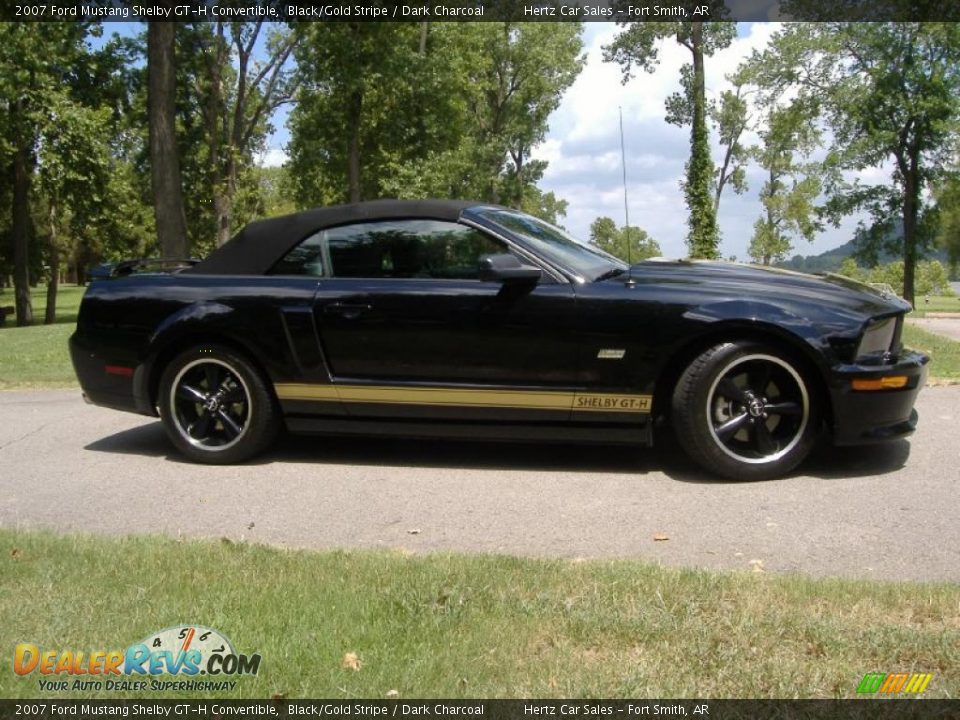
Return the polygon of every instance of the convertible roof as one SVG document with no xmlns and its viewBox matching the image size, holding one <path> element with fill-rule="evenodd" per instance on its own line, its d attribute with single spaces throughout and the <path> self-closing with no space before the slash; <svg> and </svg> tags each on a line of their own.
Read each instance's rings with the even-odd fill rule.
<svg viewBox="0 0 960 720">
<path fill-rule="evenodd" d="M 249 223 L 230 240 L 184 273 L 228 275 L 235 274 L 263 274 L 300 241 L 324 228 L 356 222 L 393 219 L 424 218 L 456 222 L 465 208 L 482 204 L 471 201 L 431 200 L 379 200 L 352 204 L 316 208 L 292 214 Z"/>
</svg>

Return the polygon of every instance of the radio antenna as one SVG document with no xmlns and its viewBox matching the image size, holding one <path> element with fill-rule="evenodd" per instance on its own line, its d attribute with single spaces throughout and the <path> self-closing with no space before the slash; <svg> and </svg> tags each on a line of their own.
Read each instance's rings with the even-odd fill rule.
<svg viewBox="0 0 960 720">
<path fill-rule="evenodd" d="M 623 183 L 625 222 L 625 235 L 627 250 L 628 274 L 626 283 L 629 285 L 633 285 L 632 274 L 632 244 L 630 234 L 629 212 L 628 199 L 624 136 L 623 127 L 622 106 L 618 106 L 619 116 L 619 123 L 621 146 L 621 152 Z"/>
</svg>

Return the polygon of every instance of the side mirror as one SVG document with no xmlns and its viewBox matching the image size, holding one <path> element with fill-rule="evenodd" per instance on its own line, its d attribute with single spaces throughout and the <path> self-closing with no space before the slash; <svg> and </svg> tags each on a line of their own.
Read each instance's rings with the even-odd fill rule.
<svg viewBox="0 0 960 720">
<path fill-rule="evenodd" d="M 541 268 L 524 263 L 513 254 L 502 254 L 486 255 L 481 257 L 478 266 L 478 276 L 481 281 L 493 281 L 505 283 L 536 283 L 542 278 Z"/>
</svg>

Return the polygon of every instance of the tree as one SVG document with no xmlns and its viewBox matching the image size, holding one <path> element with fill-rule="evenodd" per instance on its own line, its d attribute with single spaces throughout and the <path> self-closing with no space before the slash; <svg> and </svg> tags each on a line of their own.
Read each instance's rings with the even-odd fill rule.
<svg viewBox="0 0 960 720">
<path fill-rule="evenodd" d="M 545 161 L 530 161 L 531 149 L 545 138 L 549 115 L 557 108 L 563 93 L 574 81 L 583 67 L 580 23 L 475 23 L 470 26 L 479 60 L 470 74 L 470 84 L 475 90 L 468 95 L 471 124 L 477 137 L 477 148 L 489 148 L 488 176 L 495 179 L 482 199 L 519 206 L 523 204 L 525 190 L 539 181 L 546 167 Z M 507 157 L 506 169 L 503 160 L 504 149 Z"/>
<path fill-rule="evenodd" d="M 183 202 L 179 152 L 177 147 L 175 118 L 176 102 L 175 36 L 177 23 L 154 21 L 149 23 L 147 32 L 148 112 L 151 183 L 156 227 L 162 255 L 169 257 L 185 257 L 187 253 L 186 217 Z"/>
<path fill-rule="evenodd" d="M 658 63 L 658 43 L 665 38 L 672 37 L 690 51 L 692 68 L 683 71 L 681 92 L 667 100 L 668 122 L 691 125 L 691 153 L 686 168 L 686 178 L 683 186 L 689 210 L 689 232 L 687 242 L 692 257 L 717 258 L 719 238 L 716 223 L 715 198 L 711 190 L 714 174 L 706 122 L 707 110 L 704 57 L 730 44 L 736 33 L 735 24 L 726 22 L 617 22 L 625 28 L 604 51 L 605 60 L 617 62 L 622 67 L 624 83 L 631 78 L 634 65 L 653 73 Z M 718 17 L 721 10 L 716 8 Z"/>
<path fill-rule="evenodd" d="M 261 145 L 267 129 L 267 122 L 277 108 L 291 99 L 296 87 L 296 80 L 289 63 L 298 36 L 288 29 L 271 29 L 266 34 L 262 60 L 255 59 L 254 54 L 262 37 L 263 20 L 254 22 L 232 22 L 198 23 L 189 35 L 194 56 L 203 60 L 202 70 L 194 78 L 204 118 L 209 174 L 213 192 L 212 202 L 215 221 L 215 239 L 217 247 L 224 244 L 232 235 L 234 210 L 240 176 L 252 165 L 253 151 Z"/>
<path fill-rule="evenodd" d="M 536 208 L 552 202 L 535 187 L 547 164 L 531 160 L 531 149 L 545 137 L 548 117 L 583 66 L 579 23 L 518 23 L 500 22 L 456 25 L 412 23 L 316 23 L 302 29 L 304 40 L 296 54 L 303 82 L 291 118 L 291 175 L 296 179 L 298 200 L 305 204 L 340 202 L 389 196 L 414 198 L 434 196 L 483 200 Z M 543 208 L 547 215 L 557 215 L 556 209 Z M 346 138 L 340 127 L 349 128 Z"/>
<path fill-rule="evenodd" d="M 940 246 L 946 249 L 951 270 L 955 275 L 960 265 L 960 172 L 954 170 L 942 178 L 933 189 L 934 196 L 937 204 L 939 226 L 937 233 L 937 241 Z"/>
<path fill-rule="evenodd" d="M 751 149 L 751 154 L 768 174 L 760 195 L 765 214 L 756 221 L 748 253 L 754 261 L 766 265 L 781 261 L 792 249 L 791 236 L 799 236 L 811 242 L 822 226 L 817 217 L 815 203 L 821 192 L 821 181 L 813 163 L 805 163 L 801 160 L 810 154 L 819 143 L 820 135 L 812 118 L 809 107 L 797 101 L 784 107 L 768 106 L 766 127 L 759 133 L 762 144 Z"/>
<path fill-rule="evenodd" d="M 38 149 L 37 188 L 42 194 L 45 206 L 45 233 L 47 241 L 48 288 L 44 323 L 49 324 L 55 323 L 57 298 L 62 252 L 69 247 L 69 242 L 61 237 L 63 228 L 72 229 L 70 220 L 76 219 L 81 226 L 95 220 L 100 213 L 101 193 L 107 182 L 109 163 L 106 139 L 99 130 L 108 124 L 109 108 L 99 109 L 88 108 L 64 96 L 52 95 L 46 110 L 50 120 Z"/>
<path fill-rule="evenodd" d="M 718 139 L 724 156 L 716 170 L 713 208 L 715 216 L 718 212 L 723 190 L 729 185 L 737 195 L 747 191 L 746 173 L 745 169 L 750 157 L 749 149 L 740 141 L 750 122 L 750 116 L 743 79 L 734 78 L 734 90 L 724 90 L 721 94 L 719 103 L 711 103 L 709 110 L 710 116 L 718 130 Z"/>
<path fill-rule="evenodd" d="M 413 88 L 421 77 L 424 64 L 418 57 L 420 42 L 419 26 L 412 23 L 350 22 L 346 23 L 308 23 L 297 27 L 301 40 L 295 50 L 300 86 L 290 118 L 291 136 L 291 170 L 300 204 L 310 205 L 352 202 L 379 197 L 382 179 L 392 162 L 401 162 L 404 148 L 421 146 L 417 143 L 407 144 L 427 118 L 414 121 Z"/>
<path fill-rule="evenodd" d="M 4 166 L 10 167 L 12 178 L 10 232 L 13 248 L 14 284 L 17 322 L 19 326 L 32 324 L 33 316 L 30 287 L 39 276 L 37 262 L 41 254 L 31 241 L 37 233 L 30 213 L 36 197 L 36 171 L 40 150 L 46 153 L 45 165 L 49 166 L 54 156 L 52 149 L 57 137 L 69 128 L 61 127 L 79 105 L 71 95 L 71 87 L 76 78 L 75 66 L 82 65 L 85 51 L 84 41 L 90 25 L 82 23 L 1 23 L 0 28 L 0 104 L 5 110 L 7 139 L 0 147 Z"/>
<path fill-rule="evenodd" d="M 606 252 L 628 262 L 638 262 L 646 258 L 659 256 L 661 252 L 659 244 L 642 229 L 638 227 L 617 227 L 614 220 L 605 216 L 601 216 L 592 223 L 590 229 L 590 241 Z"/>
<path fill-rule="evenodd" d="M 859 171 L 889 162 L 893 167 L 888 184 L 871 184 L 846 178 L 842 172 L 835 173 L 826 188 L 830 197 L 826 209 L 833 220 L 860 208 L 869 211 L 874 221 L 870 232 L 860 235 L 868 244 L 895 243 L 904 263 L 903 294 L 908 301 L 914 302 L 916 263 L 934 236 L 926 192 L 944 172 L 960 102 L 960 25 L 952 23 L 829 23 L 790 25 L 776 35 L 767 51 L 752 60 L 759 79 L 768 87 L 795 87 L 802 98 L 819 107 L 834 139 L 830 160 L 839 171 Z M 902 226 L 902 238 L 891 230 L 898 224 Z"/>
</svg>

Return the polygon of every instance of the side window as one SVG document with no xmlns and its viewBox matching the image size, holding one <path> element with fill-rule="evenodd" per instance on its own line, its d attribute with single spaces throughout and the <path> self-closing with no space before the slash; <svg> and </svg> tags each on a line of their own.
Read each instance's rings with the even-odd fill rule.
<svg viewBox="0 0 960 720">
<path fill-rule="evenodd" d="M 477 267 L 481 255 L 507 252 L 506 246 L 475 229 L 454 223 L 430 220 L 392 220 L 344 226 L 327 230 L 323 234 L 329 256 L 329 273 L 335 277 L 348 278 L 415 278 L 438 279 L 478 279 Z"/>
<path fill-rule="evenodd" d="M 327 263 L 324 263 L 323 230 L 312 235 L 298 245 L 279 261 L 269 272 L 273 275 L 294 275 L 323 276 Z"/>
</svg>

